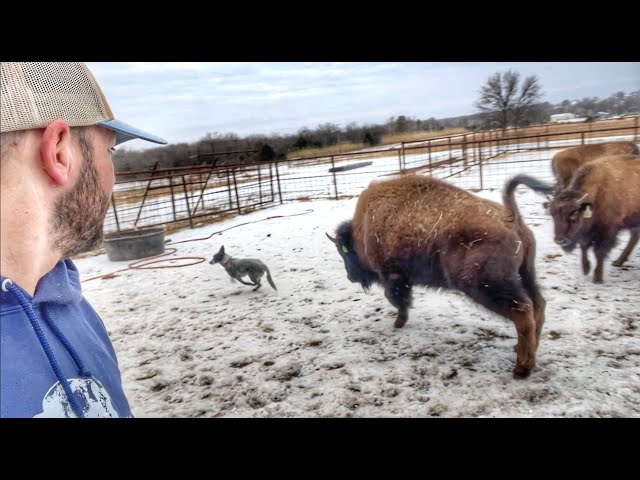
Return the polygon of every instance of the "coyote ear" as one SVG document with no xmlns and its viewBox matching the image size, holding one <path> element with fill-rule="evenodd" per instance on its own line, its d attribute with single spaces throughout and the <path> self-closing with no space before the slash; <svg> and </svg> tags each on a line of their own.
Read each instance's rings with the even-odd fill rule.
<svg viewBox="0 0 640 480">
<path fill-rule="evenodd" d="M 219 253 L 224 254 L 224 246 L 221 246 L 220 251 L 219 249 Z"/>
<path fill-rule="evenodd" d="M 329 239 L 330 240 L 335 244 L 337 244 L 337 243 L 336 239 L 332 237 L 327 233 L 325 232 L 326 235 Z"/>
</svg>

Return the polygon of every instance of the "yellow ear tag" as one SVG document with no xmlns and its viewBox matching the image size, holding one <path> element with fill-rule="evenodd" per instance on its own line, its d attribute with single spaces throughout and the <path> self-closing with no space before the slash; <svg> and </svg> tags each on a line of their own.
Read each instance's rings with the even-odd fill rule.
<svg viewBox="0 0 640 480">
<path fill-rule="evenodd" d="M 346 254 L 347 253 L 349 253 L 347 247 L 343 245 L 341 247 L 341 251 Z"/>
</svg>

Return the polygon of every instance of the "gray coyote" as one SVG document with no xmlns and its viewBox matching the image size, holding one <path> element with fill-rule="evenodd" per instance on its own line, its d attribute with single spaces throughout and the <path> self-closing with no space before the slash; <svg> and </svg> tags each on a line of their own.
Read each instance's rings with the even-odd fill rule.
<svg viewBox="0 0 640 480">
<path fill-rule="evenodd" d="M 266 271 L 267 280 L 273 289 L 277 289 L 271 277 L 269 269 L 262 261 L 255 259 L 236 259 L 225 253 L 224 246 L 221 246 L 220 250 L 215 254 L 209 264 L 221 263 L 232 280 L 237 280 L 246 285 L 255 286 L 254 291 L 258 290 L 261 286 L 260 280 Z M 252 283 L 249 283 L 242 280 L 242 277 L 248 275 Z"/>
</svg>

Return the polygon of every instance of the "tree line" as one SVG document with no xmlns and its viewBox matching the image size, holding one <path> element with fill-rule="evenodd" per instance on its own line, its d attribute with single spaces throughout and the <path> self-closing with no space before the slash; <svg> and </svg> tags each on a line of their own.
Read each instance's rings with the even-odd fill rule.
<svg viewBox="0 0 640 480">
<path fill-rule="evenodd" d="M 353 122 L 342 128 L 336 124 L 328 122 L 313 128 L 304 127 L 292 135 L 250 135 L 242 138 L 232 133 L 223 134 L 210 133 L 195 143 L 179 143 L 140 151 L 118 150 L 113 157 L 117 172 L 128 172 L 156 167 L 161 168 L 208 164 L 213 165 L 286 159 L 307 148 L 321 148 L 345 143 L 370 146 L 378 145 L 384 135 L 414 132 L 432 132 L 450 128 L 462 128 L 474 131 L 545 123 L 553 113 L 573 113 L 579 116 L 595 118 L 603 112 L 609 115 L 621 115 L 640 111 L 640 90 L 627 93 L 620 91 L 604 99 L 589 97 L 578 100 L 565 100 L 556 104 L 540 101 L 543 94 L 542 87 L 537 76 L 530 76 L 520 81 L 520 73 L 509 70 L 503 73 L 494 73 L 480 89 L 478 98 L 474 104 L 476 113 L 459 117 L 418 119 L 403 115 L 392 117 L 382 124 L 360 124 Z"/>
</svg>

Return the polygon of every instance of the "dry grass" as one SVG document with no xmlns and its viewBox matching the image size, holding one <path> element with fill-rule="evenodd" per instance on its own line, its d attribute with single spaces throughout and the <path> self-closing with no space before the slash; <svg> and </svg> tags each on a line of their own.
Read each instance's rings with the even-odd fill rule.
<svg viewBox="0 0 640 480">
<path fill-rule="evenodd" d="M 321 148 L 307 148 L 295 151 L 287 157 L 287 160 L 312 157 L 327 156 L 350 152 L 360 150 L 368 147 L 368 145 L 363 143 L 348 143 L 346 142 L 335 145 Z"/>
<path fill-rule="evenodd" d="M 435 131 L 428 131 L 410 132 L 399 134 L 384 135 L 382 138 L 381 145 L 404 142 L 415 142 L 425 140 L 469 133 L 468 130 L 461 128 L 455 128 L 453 129 L 447 129 Z"/>
<path fill-rule="evenodd" d="M 430 139 L 463 134 L 469 132 L 461 127 L 456 129 L 449 129 L 427 132 L 428 131 L 410 132 L 399 134 L 383 135 L 380 144 L 372 148 L 368 144 L 360 143 L 342 143 L 332 146 L 320 148 L 308 148 L 297 151 L 287 157 L 287 160 L 296 160 L 308 158 L 329 156 L 357 152 L 364 149 L 374 148 L 383 148 L 390 144 L 405 142 L 417 142 Z M 388 152 L 380 154 L 373 154 L 366 152 L 367 158 L 374 158 L 377 156 L 387 156 Z"/>
</svg>

